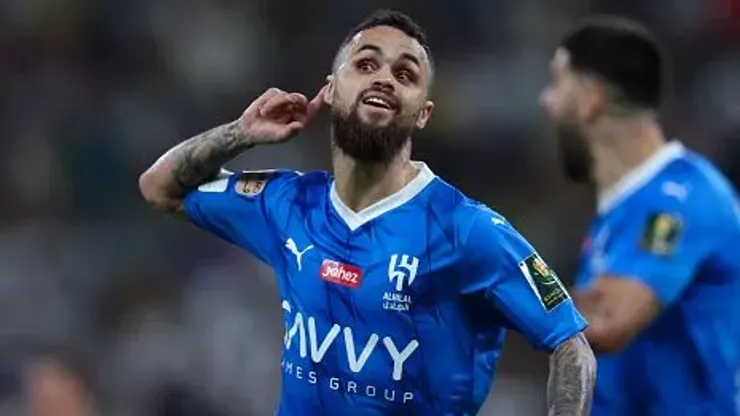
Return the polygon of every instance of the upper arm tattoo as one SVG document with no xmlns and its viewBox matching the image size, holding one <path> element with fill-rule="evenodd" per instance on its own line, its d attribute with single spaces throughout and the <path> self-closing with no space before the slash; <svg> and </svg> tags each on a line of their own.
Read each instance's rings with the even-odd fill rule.
<svg viewBox="0 0 740 416">
<path fill-rule="evenodd" d="M 579 333 L 557 347 L 550 357 L 550 371 L 547 389 L 547 398 L 548 412 L 549 416 L 562 415 L 574 416 L 579 415 L 589 415 L 596 375 L 596 361 L 591 349 L 583 334 Z"/>
</svg>

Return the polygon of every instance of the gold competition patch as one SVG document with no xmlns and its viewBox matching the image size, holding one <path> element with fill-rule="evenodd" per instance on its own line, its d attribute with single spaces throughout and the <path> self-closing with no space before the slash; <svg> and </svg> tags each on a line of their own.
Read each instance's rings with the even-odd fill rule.
<svg viewBox="0 0 740 416">
<path fill-rule="evenodd" d="M 674 254 L 680 236 L 683 229 L 683 220 L 676 214 L 662 212 L 651 214 L 648 218 L 642 237 L 640 244 L 642 249 L 654 254 L 664 256 L 669 256 Z"/>
<path fill-rule="evenodd" d="M 536 252 L 519 263 L 519 267 L 542 304 L 547 311 L 550 311 L 568 299 L 569 295 L 555 273 Z"/>
<path fill-rule="evenodd" d="M 235 190 L 238 194 L 250 197 L 258 195 L 263 191 L 270 177 L 274 174 L 275 170 L 264 170 L 262 171 L 246 171 L 242 172 L 240 177 L 235 184 Z"/>
</svg>

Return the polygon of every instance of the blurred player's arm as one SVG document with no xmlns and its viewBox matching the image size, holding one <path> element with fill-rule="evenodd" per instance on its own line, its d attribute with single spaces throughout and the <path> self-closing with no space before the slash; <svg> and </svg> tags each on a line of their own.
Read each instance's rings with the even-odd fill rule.
<svg viewBox="0 0 740 416">
<path fill-rule="evenodd" d="M 620 351 L 638 334 L 657 318 L 662 308 L 662 304 L 651 289 L 641 282 L 639 278 L 632 276 L 619 276 L 603 275 L 597 277 L 593 285 L 586 290 L 574 290 L 573 297 L 577 306 L 589 322 L 589 326 L 586 331 L 587 338 L 594 351 L 601 353 L 608 353 Z"/>
<path fill-rule="evenodd" d="M 523 334 L 534 347 L 550 353 L 550 373 L 548 385 L 548 406 L 550 415 L 589 415 L 596 374 L 596 363 L 594 355 L 582 332 L 588 324 L 576 309 L 569 295 L 554 272 L 515 229 L 502 218 L 491 211 L 479 210 L 466 239 L 466 255 L 471 262 L 466 269 L 462 290 L 464 294 L 483 296 L 501 315 L 505 325 Z"/>
<path fill-rule="evenodd" d="M 706 214 L 706 210 L 695 207 L 692 211 L 690 202 L 679 204 L 664 196 L 654 200 L 655 209 L 630 216 L 630 221 L 622 226 L 610 242 L 603 271 L 592 283 L 585 287 L 579 287 L 574 292 L 574 299 L 579 309 L 586 317 L 590 324 L 586 332 L 587 339 L 596 352 L 610 353 L 620 351 L 656 319 L 664 308 L 674 303 L 690 284 L 704 258 L 713 250 L 723 245 L 726 227 L 718 220 L 719 214 Z"/>
<path fill-rule="evenodd" d="M 596 374 L 596 364 L 594 355 L 583 333 L 578 333 L 556 347 L 549 360 L 549 376 L 547 388 L 547 403 L 549 415 L 589 415 L 590 411 Z"/>
<path fill-rule="evenodd" d="M 223 165 L 254 145 L 281 142 L 287 140 L 304 128 L 322 106 L 324 89 L 320 90 L 314 99 L 309 102 L 302 94 L 285 92 L 272 87 L 251 103 L 239 119 L 212 129 L 196 136 L 172 148 L 139 177 L 140 190 L 147 201 L 155 208 L 162 211 L 183 215 L 185 211 L 185 198 L 189 192 L 218 175 Z"/>
<path fill-rule="evenodd" d="M 174 214 L 184 215 L 184 204 L 185 196 L 192 190 L 203 183 L 216 177 L 224 164 L 252 146 L 250 139 L 245 133 L 240 121 L 236 120 L 230 123 L 219 126 L 200 134 L 181 143 L 171 149 L 162 156 L 146 171 L 140 176 L 139 183 L 140 189 L 144 197 L 155 209 Z"/>
</svg>

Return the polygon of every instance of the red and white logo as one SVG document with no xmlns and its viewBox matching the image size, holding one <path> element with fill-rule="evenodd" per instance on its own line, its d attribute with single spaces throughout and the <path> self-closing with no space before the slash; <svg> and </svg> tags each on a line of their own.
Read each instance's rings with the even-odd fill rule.
<svg viewBox="0 0 740 416">
<path fill-rule="evenodd" d="M 357 288 L 361 283 L 363 273 L 361 269 L 355 266 L 350 265 L 331 260 L 324 260 L 319 271 L 319 275 L 323 280 L 351 288 Z"/>
</svg>

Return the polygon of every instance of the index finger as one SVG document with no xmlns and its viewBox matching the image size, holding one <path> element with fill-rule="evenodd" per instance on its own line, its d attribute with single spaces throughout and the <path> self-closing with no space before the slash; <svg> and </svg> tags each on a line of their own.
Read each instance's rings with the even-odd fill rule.
<svg viewBox="0 0 740 416">
<path fill-rule="evenodd" d="M 323 106 L 325 104 L 324 97 L 325 92 L 329 84 L 325 84 L 318 92 L 312 100 L 308 103 L 307 108 L 306 116 L 307 120 L 309 120 L 314 117 Z"/>
</svg>

